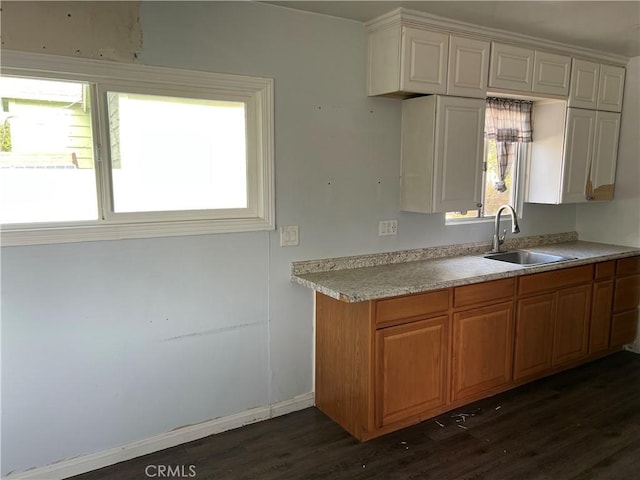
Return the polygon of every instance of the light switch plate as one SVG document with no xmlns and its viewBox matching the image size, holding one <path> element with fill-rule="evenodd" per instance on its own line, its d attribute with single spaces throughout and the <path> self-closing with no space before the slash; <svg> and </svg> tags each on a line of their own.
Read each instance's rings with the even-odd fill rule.
<svg viewBox="0 0 640 480">
<path fill-rule="evenodd" d="M 280 236 L 280 246 L 295 246 L 299 245 L 299 228 L 296 224 L 296 226 L 282 226 L 279 228 Z"/>
</svg>

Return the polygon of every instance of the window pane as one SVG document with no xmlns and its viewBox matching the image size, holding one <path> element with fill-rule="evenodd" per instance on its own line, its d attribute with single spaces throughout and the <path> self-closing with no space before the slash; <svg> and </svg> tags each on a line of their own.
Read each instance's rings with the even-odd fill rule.
<svg viewBox="0 0 640 480">
<path fill-rule="evenodd" d="M 24 223 L 93 220 L 98 219 L 98 207 L 94 163 L 91 112 L 87 84 L 12 77 L 0 77 L 0 94 L 2 106 L 0 121 L 0 223 Z"/>
<path fill-rule="evenodd" d="M 108 93 L 114 212 L 147 212 L 214 209 L 247 208 L 247 177 L 245 103 L 218 101 L 114 92 Z"/>
<path fill-rule="evenodd" d="M 514 160 L 512 165 L 509 166 L 505 180 L 506 189 L 503 193 L 496 189 L 496 184 L 499 180 L 497 152 L 496 147 L 496 141 L 492 140 L 486 140 L 486 156 L 485 160 L 487 165 L 485 176 L 484 195 L 483 203 L 484 207 L 484 216 L 495 216 L 499 207 L 504 204 L 512 204 L 513 180 L 513 172 L 516 161 Z M 510 148 L 515 148 L 517 144 L 513 144 Z"/>
</svg>

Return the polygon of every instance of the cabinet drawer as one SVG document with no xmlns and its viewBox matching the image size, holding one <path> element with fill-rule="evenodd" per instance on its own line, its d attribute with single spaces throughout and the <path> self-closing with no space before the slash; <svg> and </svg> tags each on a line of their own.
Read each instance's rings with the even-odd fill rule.
<svg viewBox="0 0 640 480">
<path fill-rule="evenodd" d="M 615 275 L 616 265 L 616 261 L 608 261 L 606 262 L 602 262 L 595 265 L 595 277 L 594 275 L 595 280 L 598 280 L 610 278 Z"/>
<path fill-rule="evenodd" d="M 617 261 L 617 275 L 624 275 L 631 274 L 640 273 L 640 256 L 633 257 L 625 258 Z"/>
<path fill-rule="evenodd" d="M 614 301 L 614 306 L 613 310 L 615 313 L 623 311 L 637 308 L 640 302 L 640 274 L 617 278 L 615 282 Z"/>
<path fill-rule="evenodd" d="M 593 276 L 593 265 L 584 265 L 586 266 L 575 267 L 536 274 L 523 276 L 519 278 L 519 295 L 526 295 L 565 287 L 590 282 Z"/>
<path fill-rule="evenodd" d="M 504 299 L 510 299 L 515 294 L 515 278 L 508 278 L 499 280 L 480 283 L 454 288 L 454 306 L 455 308 L 492 301 Z"/>
<path fill-rule="evenodd" d="M 395 321 L 406 318 L 423 316 L 445 311 L 448 309 L 449 301 L 449 290 L 440 290 L 438 291 L 399 297 L 377 301 L 375 309 L 377 324 Z"/>
</svg>

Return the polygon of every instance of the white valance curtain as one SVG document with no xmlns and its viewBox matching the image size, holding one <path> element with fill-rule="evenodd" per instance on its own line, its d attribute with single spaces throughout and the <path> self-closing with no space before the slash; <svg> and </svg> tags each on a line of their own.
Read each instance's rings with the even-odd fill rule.
<svg viewBox="0 0 640 480">
<path fill-rule="evenodd" d="M 495 184 L 496 190 L 503 193 L 506 189 L 505 179 L 515 157 L 517 143 L 532 142 L 531 116 L 532 101 L 489 97 L 487 101 L 487 105 L 485 121 L 485 138 L 496 141 L 499 179 Z"/>
</svg>

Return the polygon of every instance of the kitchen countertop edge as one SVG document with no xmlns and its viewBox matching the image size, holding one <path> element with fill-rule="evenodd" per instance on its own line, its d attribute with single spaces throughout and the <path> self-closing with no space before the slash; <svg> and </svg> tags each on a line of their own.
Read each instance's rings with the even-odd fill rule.
<svg viewBox="0 0 640 480">
<path fill-rule="evenodd" d="M 292 274 L 292 281 L 335 299 L 349 303 L 353 303 L 427 292 L 453 287 L 574 267 L 640 255 L 640 249 L 636 248 L 582 241 L 576 241 L 530 247 L 525 250 L 576 257 L 575 259 L 538 265 L 520 265 L 485 259 L 483 254 L 474 254 L 361 267 L 350 269 L 298 274 Z M 402 277 L 424 271 L 424 281 L 414 279 L 401 283 Z M 470 274 L 458 274 L 457 269 L 469 268 L 470 264 L 472 269 Z"/>
</svg>

